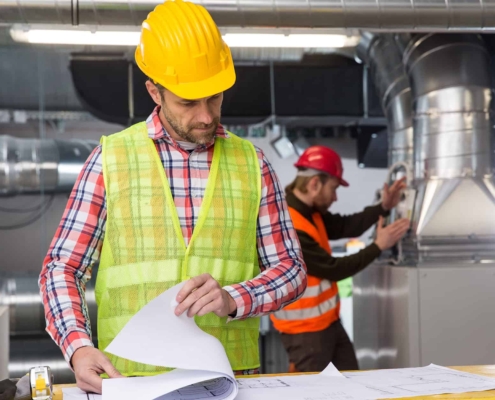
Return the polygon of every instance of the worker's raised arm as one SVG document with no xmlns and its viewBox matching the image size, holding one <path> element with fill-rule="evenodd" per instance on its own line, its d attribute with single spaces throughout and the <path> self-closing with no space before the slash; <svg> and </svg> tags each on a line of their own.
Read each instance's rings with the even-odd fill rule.
<svg viewBox="0 0 495 400">
<path fill-rule="evenodd" d="M 326 229 L 329 240 L 336 240 L 344 238 L 351 238 L 360 236 L 375 224 L 376 224 L 380 216 L 387 216 L 388 212 L 383 208 L 381 204 L 378 205 L 367 207 L 361 212 L 350 215 L 333 214 L 329 212 L 322 214 L 323 221 Z"/>
<path fill-rule="evenodd" d="M 380 216 L 384 217 L 387 216 L 390 210 L 397 206 L 400 200 L 401 193 L 406 188 L 405 177 L 394 182 L 391 186 L 384 184 L 382 195 L 382 202 L 377 205 L 365 208 L 362 212 L 346 216 L 328 213 L 323 214 L 323 219 L 329 240 L 335 240 L 360 236 L 378 221 Z"/>
</svg>

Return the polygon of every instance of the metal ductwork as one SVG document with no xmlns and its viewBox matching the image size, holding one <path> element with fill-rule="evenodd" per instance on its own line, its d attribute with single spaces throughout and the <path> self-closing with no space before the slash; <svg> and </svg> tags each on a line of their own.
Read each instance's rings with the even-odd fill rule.
<svg viewBox="0 0 495 400">
<path fill-rule="evenodd" d="M 39 365 L 49 365 L 52 369 L 57 383 L 70 383 L 75 381 L 73 373 L 64 359 L 60 350 L 52 340 L 48 338 L 45 331 L 46 325 L 38 284 L 38 276 L 24 276 L 20 277 L 2 277 L 0 287 L 0 305 L 9 307 L 10 329 L 10 350 L 9 373 L 10 377 L 18 378 L 27 373 L 32 366 Z M 96 324 L 97 310 L 94 287 L 94 278 L 86 284 L 86 298 L 90 319 L 92 323 L 93 337 L 97 338 L 97 328 Z M 97 275 L 96 267 L 92 274 Z"/>
<path fill-rule="evenodd" d="M 495 26 L 495 8 L 483 1 L 446 1 L 402 0 L 391 2 L 380 0 L 345 0 L 337 2 L 328 0 L 269 0 L 263 1 L 245 0 L 229 1 L 207 0 L 195 0 L 208 9 L 219 26 L 247 27 L 252 26 L 269 27 L 346 28 L 361 28 L 370 30 L 443 31 L 464 30 L 468 29 L 479 30 Z M 100 2 L 93 0 L 23 0 L 18 2 L 8 1 L 0 3 L 0 23 L 51 24 L 86 25 L 90 26 L 111 25 L 140 25 L 147 15 L 160 1 L 122 1 Z"/>
<path fill-rule="evenodd" d="M 0 306 L 9 306 L 10 330 L 10 336 L 35 336 L 44 335 L 46 326 L 45 318 L 38 285 L 38 276 L 25 276 L 21 277 L 10 277 L 3 279 L 0 288 Z M 94 331 L 96 328 L 96 303 L 93 280 L 86 284 L 86 297 L 90 319 L 95 322 Z M 98 273 L 96 269 L 92 273 L 94 274 Z M 96 338 L 96 331 L 93 332 Z"/>
<path fill-rule="evenodd" d="M 94 141 L 41 139 L 20 139 L 9 136 L 0 136 L 0 196 L 10 196 L 22 194 L 70 192 L 84 163 L 98 143 Z"/>
<path fill-rule="evenodd" d="M 387 120 L 389 150 L 388 159 L 389 166 L 402 161 L 413 168 L 413 135 L 411 89 L 402 61 L 402 56 L 392 34 L 374 34 L 366 32 L 362 34 L 361 40 L 357 48 L 358 57 L 367 64 L 370 69 L 372 79 L 378 91 L 382 107 L 386 116 Z"/>
<path fill-rule="evenodd" d="M 415 176 L 412 183 L 417 191 L 413 213 L 411 234 L 401 243 L 404 257 L 391 264 L 389 258 L 377 261 L 354 278 L 354 313 L 361 317 L 354 321 L 354 342 L 361 369 L 416 367 L 434 362 L 443 365 L 483 365 L 495 358 L 495 307 L 495 198 L 495 188 L 493 182 L 490 141 L 492 130 L 490 119 L 491 88 L 489 58 L 484 42 L 479 36 L 461 34 L 439 35 L 427 34 L 410 37 L 404 51 L 403 59 L 410 82 L 413 106 Z"/>
<path fill-rule="evenodd" d="M 415 37 L 404 52 L 404 61 L 411 83 L 413 98 L 415 145 L 415 178 L 418 191 L 413 221 L 420 261 L 425 261 L 440 258 L 444 259 L 480 261 L 493 258 L 495 239 L 495 188 L 492 178 L 490 104 L 492 99 L 489 66 L 490 61 L 488 52 L 481 38 L 476 35 L 429 35 Z"/>
</svg>

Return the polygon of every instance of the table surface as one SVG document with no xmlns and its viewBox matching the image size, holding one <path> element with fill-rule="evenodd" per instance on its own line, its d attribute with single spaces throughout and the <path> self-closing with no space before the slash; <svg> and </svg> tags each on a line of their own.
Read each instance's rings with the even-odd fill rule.
<svg viewBox="0 0 495 400">
<path fill-rule="evenodd" d="M 495 400 L 495 390 L 490 391 L 472 393 L 454 394 L 430 396 L 423 396 L 411 398 L 407 398 L 416 400 L 425 399 L 440 399 L 451 400 L 456 399 L 460 400 L 477 399 L 491 399 Z M 482 375 L 495 378 L 495 365 L 491 365 L 489 366 L 475 366 L 453 367 L 450 368 L 470 373 Z M 54 392 L 54 396 L 53 400 L 63 400 L 62 389 L 66 387 L 73 387 L 76 385 L 55 385 Z M 289 374 L 277 374 L 275 375 L 261 375 L 264 376 L 283 376 Z M 248 379 L 256 376 L 251 376 L 249 377 L 240 377 L 240 379 Z M 402 400 L 408 400 L 403 397 Z"/>
</svg>

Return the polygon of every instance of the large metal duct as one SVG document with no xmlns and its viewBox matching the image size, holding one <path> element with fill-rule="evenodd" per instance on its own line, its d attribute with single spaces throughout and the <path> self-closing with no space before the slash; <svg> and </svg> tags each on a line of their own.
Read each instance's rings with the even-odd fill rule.
<svg viewBox="0 0 495 400">
<path fill-rule="evenodd" d="M 13 378 L 18 378 L 27 373 L 31 367 L 41 365 L 49 365 L 54 373 L 56 383 L 74 383 L 74 375 L 65 361 L 60 350 L 44 330 L 46 326 L 43 307 L 39 291 L 37 276 L 23 276 L 21 277 L 2 277 L 0 285 L 0 308 L 5 306 L 9 308 L 10 342 L 10 354 L 8 366 L 9 376 Z M 93 337 L 97 338 L 97 311 L 94 288 L 94 277 L 86 286 L 86 298 L 90 319 L 92 323 Z M 94 276 L 98 272 L 95 267 Z"/>
<path fill-rule="evenodd" d="M 361 369 L 416 367 L 434 362 L 443 365 L 482 365 L 495 359 L 495 291 L 495 188 L 493 183 L 490 143 L 491 130 L 490 117 L 491 88 L 489 72 L 489 56 L 481 38 L 475 35 L 430 35 L 414 36 L 405 48 L 404 61 L 411 85 L 415 149 L 415 187 L 417 191 L 411 234 L 403 243 L 404 260 L 396 266 L 384 260 L 369 267 L 354 278 L 355 346 Z"/>
<path fill-rule="evenodd" d="M 389 149 L 388 160 L 389 166 L 399 162 L 404 162 L 413 169 L 413 137 L 411 92 L 409 82 L 402 61 L 402 56 L 392 34 L 374 34 L 366 32 L 362 34 L 361 40 L 357 48 L 358 57 L 370 67 L 371 76 L 380 96 L 381 104 L 387 119 Z"/>
<path fill-rule="evenodd" d="M 44 336 L 46 325 L 43 307 L 39 291 L 37 276 L 23 276 L 17 277 L 3 278 L 0 287 L 0 306 L 5 306 L 9 307 L 10 326 L 10 335 L 23 337 L 28 336 Z M 93 333 L 96 338 L 96 324 L 97 310 L 94 289 L 94 279 L 86 284 L 86 298 L 90 319 L 93 323 Z"/>
<path fill-rule="evenodd" d="M 420 261 L 439 258 L 460 261 L 468 259 L 475 261 L 495 259 L 495 189 L 492 178 L 490 104 L 492 98 L 489 68 L 489 55 L 481 38 L 476 35 L 435 35 L 429 34 L 415 37 L 404 52 L 404 60 L 411 84 L 413 97 L 415 144 L 415 174 L 418 192 L 415 210 L 414 226 Z"/>
<path fill-rule="evenodd" d="M 20 139 L 9 136 L 0 136 L 0 196 L 9 196 L 21 194 L 64 192 L 70 192 L 84 163 L 98 143 L 96 141 L 40 139 Z"/>
<path fill-rule="evenodd" d="M 207 0 L 196 0 L 195 2 L 203 5 L 208 9 L 219 26 L 230 26 L 243 27 L 252 26 L 269 27 L 350 28 L 427 31 L 444 30 L 489 29 L 495 25 L 495 8 L 492 3 L 484 1 L 466 0 L 443 1 L 407 0 L 390 1 L 380 0 L 267 0 L 263 1 L 245 0 L 229 1 Z M 64 0 L 7 0 L 0 3 L 0 23 L 52 24 L 87 25 L 93 26 L 106 25 L 140 25 L 147 15 L 161 0 L 128 1 Z"/>
</svg>

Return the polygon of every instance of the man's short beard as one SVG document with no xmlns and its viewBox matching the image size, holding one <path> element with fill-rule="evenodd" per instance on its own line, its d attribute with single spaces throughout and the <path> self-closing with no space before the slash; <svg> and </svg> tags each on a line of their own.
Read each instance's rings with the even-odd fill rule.
<svg viewBox="0 0 495 400">
<path fill-rule="evenodd" d="M 210 125 L 201 124 L 186 128 L 180 125 L 178 121 L 171 114 L 163 101 L 162 102 L 162 108 L 164 117 L 173 129 L 177 135 L 183 139 L 188 142 L 193 143 L 200 145 L 204 145 L 209 143 L 213 141 L 215 137 L 218 126 L 220 122 L 220 118 L 218 117 L 215 118 Z M 192 130 L 195 128 L 206 128 L 208 127 L 211 126 L 211 130 L 205 132 L 199 137 L 193 135 Z"/>
</svg>

